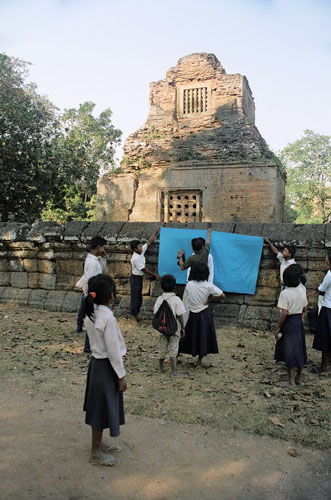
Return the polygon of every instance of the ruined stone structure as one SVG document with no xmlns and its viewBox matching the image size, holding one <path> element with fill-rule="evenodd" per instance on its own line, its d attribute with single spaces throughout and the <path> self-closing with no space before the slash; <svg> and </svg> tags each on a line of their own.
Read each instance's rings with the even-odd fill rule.
<svg viewBox="0 0 331 500">
<path fill-rule="evenodd" d="M 157 223 L 87 222 L 73 222 L 63 227 L 53 223 L 42 223 L 31 226 L 24 224 L 8 224 L 0 223 L 0 303 L 15 304 L 41 309 L 70 312 L 76 312 L 81 295 L 75 284 L 82 273 L 87 248 L 92 237 L 96 235 L 102 236 L 107 240 L 108 263 L 107 272 L 115 279 L 117 290 L 117 304 L 114 312 L 119 316 L 129 314 L 130 287 L 129 280 L 131 270 L 129 241 L 135 238 L 146 240 L 157 227 Z M 302 225 L 286 224 L 234 223 L 211 223 L 212 230 L 260 236 L 268 235 L 275 244 L 281 247 L 291 242 L 297 246 L 296 261 L 301 264 L 306 273 L 308 298 L 311 306 L 317 304 L 317 288 L 324 275 L 326 249 L 331 247 L 331 225 Z M 216 324 L 234 323 L 255 328 L 267 329 L 274 326 L 278 318 L 279 311 L 276 307 L 279 290 L 279 264 L 268 245 L 264 246 L 255 295 L 248 295 L 227 293 L 224 302 L 214 305 L 214 316 Z M 145 278 L 143 289 L 143 304 L 141 316 L 150 320 L 156 298 L 160 293 L 159 283 Z M 158 242 L 153 242 L 146 255 L 148 266 L 156 271 L 158 256 Z M 206 223 L 196 223 L 187 225 L 193 228 L 208 228 Z M 184 286 L 179 285 L 176 293 L 182 293 Z M 176 224 L 167 224 L 168 228 Z"/>
<path fill-rule="evenodd" d="M 214 54 L 199 53 L 187 56 L 179 60 L 176 66 L 168 71 L 165 79 L 150 84 L 150 109 L 146 124 L 128 137 L 124 146 L 124 155 L 121 167 L 122 173 L 105 176 L 98 182 L 98 219 L 112 221 L 154 221 L 183 223 L 205 221 L 242 221 L 281 222 L 283 217 L 285 174 L 278 160 L 270 151 L 255 125 L 255 107 L 251 91 L 246 77 L 239 74 L 228 75 Z"/>
</svg>

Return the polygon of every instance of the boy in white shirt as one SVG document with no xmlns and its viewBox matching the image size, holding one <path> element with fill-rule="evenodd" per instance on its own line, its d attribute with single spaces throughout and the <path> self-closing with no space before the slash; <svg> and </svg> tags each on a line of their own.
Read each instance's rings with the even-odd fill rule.
<svg viewBox="0 0 331 500">
<path fill-rule="evenodd" d="M 264 241 L 268 244 L 273 252 L 276 256 L 280 263 L 280 280 L 282 288 L 284 290 L 283 276 L 284 270 L 291 265 L 296 263 L 294 257 L 296 250 L 293 245 L 288 245 L 284 248 L 282 254 L 272 243 L 268 237 L 264 237 Z"/>
<path fill-rule="evenodd" d="M 159 275 L 150 270 L 146 266 L 145 254 L 149 246 L 157 236 L 159 233 L 159 227 L 148 240 L 144 245 L 138 240 L 131 241 L 130 246 L 133 252 L 132 258 L 131 259 L 132 273 L 130 277 L 130 288 L 131 292 L 130 311 L 132 318 L 138 323 L 138 315 L 140 311 L 142 303 L 142 297 L 143 275 L 146 274 L 156 279 L 159 279 Z"/>
<path fill-rule="evenodd" d="M 106 259 L 107 255 L 104 248 L 106 244 L 106 240 L 100 236 L 96 236 L 91 239 L 90 245 L 91 249 L 85 260 L 84 267 L 84 274 L 76 284 L 78 288 L 82 289 L 83 293 L 80 303 L 77 319 L 77 333 L 82 333 L 83 323 L 86 314 L 85 301 L 88 291 L 88 281 L 91 277 L 103 273 L 106 265 Z M 84 352 L 91 353 L 90 348 L 87 334 L 86 333 Z"/>
</svg>

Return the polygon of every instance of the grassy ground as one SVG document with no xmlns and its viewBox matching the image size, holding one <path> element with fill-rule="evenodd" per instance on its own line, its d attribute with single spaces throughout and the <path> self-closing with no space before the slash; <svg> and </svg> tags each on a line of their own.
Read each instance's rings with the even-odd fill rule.
<svg viewBox="0 0 331 500">
<path fill-rule="evenodd" d="M 238 429 L 251 433 L 264 434 L 322 448 L 331 448 L 330 413 L 330 400 L 331 396 L 330 375 L 319 375 L 312 373 L 312 368 L 319 364 L 320 354 L 311 349 L 312 335 L 306 335 L 310 363 L 304 371 L 304 387 L 289 389 L 282 383 L 285 368 L 273 362 L 274 340 L 272 333 L 236 327 L 225 327 L 217 329 L 220 355 L 210 356 L 204 360 L 205 369 L 195 371 L 193 358 L 182 355 L 178 370 L 188 376 L 174 380 L 170 376 L 170 367 L 162 375 L 158 373 L 157 346 L 157 334 L 148 323 L 135 328 L 125 320 L 120 320 L 128 351 L 126 363 L 129 387 L 125 395 L 126 412 L 180 422 L 204 424 L 227 430 Z M 82 352 L 83 336 L 75 333 L 75 315 L 6 307 L 0 306 L 0 312 L 2 360 L 0 370 L 1 378 L 8 383 L 14 383 L 32 394 L 37 391 L 48 397 L 60 393 L 69 399 L 71 393 L 80 391 L 83 397 L 88 359 Z"/>
</svg>

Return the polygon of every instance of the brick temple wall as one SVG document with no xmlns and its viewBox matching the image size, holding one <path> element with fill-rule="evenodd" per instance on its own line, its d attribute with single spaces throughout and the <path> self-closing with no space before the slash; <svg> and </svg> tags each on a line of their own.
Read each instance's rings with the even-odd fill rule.
<svg viewBox="0 0 331 500">
<path fill-rule="evenodd" d="M 73 222 L 63 227 L 53 223 L 40 223 L 32 226 L 15 223 L 8 224 L 0 223 L 0 302 L 28 306 L 34 308 L 54 311 L 75 312 L 82 294 L 74 287 L 83 271 L 83 266 L 90 239 L 96 235 L 103 236 L 107 241 L 108 262 L 107 271 L 115 280 L 117 288 L 117 303 L 115 309 L 117 316 L 129 314 L 130 241 L 135 238 L 146 240 L 159 224 L 155 223 L 93 222 Z M 283 224 L 239 223 L 224 222 L 210 224 L 212 230 L 259 236 L 268 236 L 279 247 L 291 242 L 297 246 L 296 261 L 302 265 L 306 273 L 309 304 L 313 307 L 317 301 L 317 288 L 324 275 L 326 250 L 331 247 L 331 225 L 305 225 Z M 214 305 L 214 316 L 216 324 L 239 324 L 255 328 L 267 329 L 273 326 L 278 316 L 276 305 L 279 292 L 279 269 L 278 262 L 268 246 L 264 246 L 255 295 L 227 294 L 224 303 Z M 144 299 L 141 316 L 146 319 L 151 317 L 153 305 L 160 291 L 159 283 L 145 278 L 143 290 Z M 158 240 L 150 246 L 147 255 L 147 265 L 156 271 L 158 256 Z M 167 224 L 166 227 L 207 228 L 206 223 L 186 224 L 188 225 Z M 178 286 L 178 293 L 183 292 L 183 286 Z"/>
</svg>

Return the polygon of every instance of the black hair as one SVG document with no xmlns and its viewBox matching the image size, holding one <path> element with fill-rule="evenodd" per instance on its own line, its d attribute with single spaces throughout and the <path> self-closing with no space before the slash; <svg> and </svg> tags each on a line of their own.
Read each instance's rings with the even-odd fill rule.
<svg viewBox="0 0 331 500">
<path fill-rule="evenodd" d="M 200 237 L 199 238 L 201 241 L 203 246 L 205 246 L 206 240 L 204 238 Z"/>
<path fill-rule="evenodd" d="M 327 258 L 330 264 L 331 262 L 331 250 L 328 250 L 327 253 Z"/>
<path fill-rule="evenodd" d="M 102 237 L 98 236 L 96 236 L 92 238 L 90 243 L 90 247 L 92 250 L 97 248 L 98 246 L 102 246 L 106 245 L 107 241 Z"/>
<path fill-rule="evenodd" d="M 191 271 L 190 276 L 190 280 L 201 281 L 207 281 L 209 276 L 209 269 L 207 265 L 207 264 L 201 262 L 193 265 Z"/>
<path fill-rule="evenodd" d="M 174 290 L 176 283 L 176 278 L 171 274 L 165 274 L 161 279 L 161 287 L 164 292 L 171 292 Z"/>
<path fill-rule="evenodd" d="M 103 274 L 99 274 L 92 277 L 88 280 L 88 294 L 85 299 L 86 313 L 89 318 L 93 321 L 94 308 L 94 304 L 104 305 L 108 304 L 109 300 L 112 295 L 116 295 L 116 287 L 114 281 L 110 276 Z"/>
<path fill-rule="evenodd" d="M 299 285 L 301 281 L 301 277 L 299 273 L 297 268 L 293 265 L 291 265 L 285 269 L 283 276 L 283 281 L 285 286 L 288 287 L 296 287 Z"/>
<path fill-rule="evenodd" d="M 293 258 L 296 252 L 296 248 L 292 245 L 287 245 L 283 248 L 287 248 L 288 252 L 290 253 L 292 258 Z"/>
<path fill-rule="evenodd" d="M 298 274 L 300 281 L 304 286 L 306 282 L 307 281 L 305 276 L 304 273 L 302 266 L 299 264 L 296 263 L 289 266 L 288 267 L 295 269 Z"/>
<path fill-rule="evenodd" d="M 139 240 L 133 240 L 130 242 L 130 246 L 133 251 L 137 248 L 137 246 L 141 244 L 141 241 Z"/>
<path fill-rule="evenodd" d="M 193 251 L 198 251 L 202 249 L 203 245 L 202 238 L 195 238 L 191 240 L 191 243 Z"/>
</svg>

